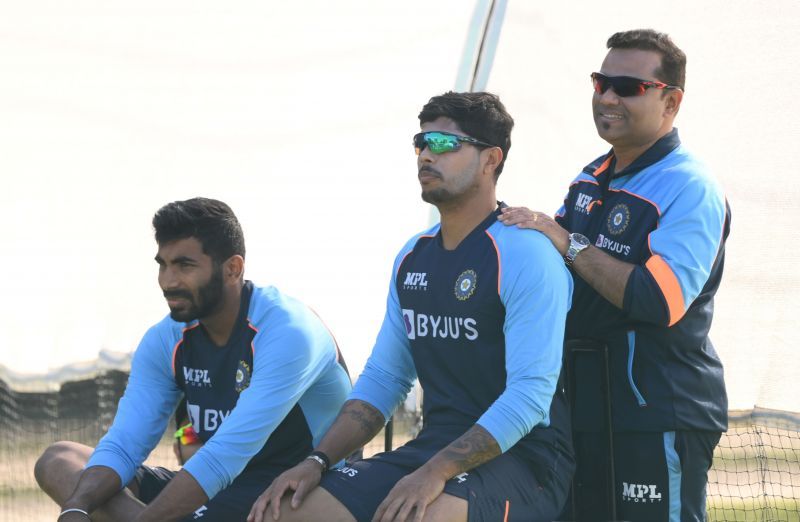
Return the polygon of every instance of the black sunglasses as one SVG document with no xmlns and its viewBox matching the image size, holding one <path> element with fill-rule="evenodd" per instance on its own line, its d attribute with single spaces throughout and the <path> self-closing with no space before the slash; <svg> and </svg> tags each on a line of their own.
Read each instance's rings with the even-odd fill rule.
<svg viewBox="0 0 800 522">
<path fill-rule="evenodd" d="M 464 136 L 446 132 L 434 131 L 417 133 L 413 138 L 413 143 L 417 156 L 427 147 L 432 153 L 437 154 L 459 150 L 462 142 L 481 147 L 494 147 L 494 145 L 489 144 L 468 136 Z"/>
<path fill-rule="evenodd" d="M 645 94 L 647 90 L 651 88 L 658 89 L 674 89 L 683 90 L 678 86 L 670 85 L 656 81 L 650 81 L 628 76 L 607 76 L 597 72 L 591 74 L 594 89 L 597 94 L 602 94 L 612 87 L 617 96 L 622 97 L 641 96 Z"/>
</svg>

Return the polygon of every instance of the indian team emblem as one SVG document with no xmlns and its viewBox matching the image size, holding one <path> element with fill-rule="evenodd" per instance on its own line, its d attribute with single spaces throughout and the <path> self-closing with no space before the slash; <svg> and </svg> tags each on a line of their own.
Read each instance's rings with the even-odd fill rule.
<svg viewBox="0 0 800 522">
<path fill-rule="evenodd" d="M 475 290 L 477 283 L 477 275 L 475 271 L 470 269 L 460 274 L 455 283 L 455 294 L 456 298 L 462 301 L 466 300 L 472 296 Z"/>
<path fill-rule="evenodd" d="M 613 235 L 618 235 L 625 231 L 630 221 L 630 211 L 626 204 L 616 204 L 611 210 L 607 222 L 608 231 Z"/>
<path fill-rule="evenodd" d="M 235 390 L 240 393 L 248 387 L 250 383 L 251 371 L 249 365 L 244 361 L 240 360 L 236 370 L 235 381 Z"/>
</svg>

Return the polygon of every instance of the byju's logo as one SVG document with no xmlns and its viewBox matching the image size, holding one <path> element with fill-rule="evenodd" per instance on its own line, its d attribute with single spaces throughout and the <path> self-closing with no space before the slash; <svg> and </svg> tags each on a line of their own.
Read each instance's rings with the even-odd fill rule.
<svg viewBox="0 0 800 522">
<path fill-rule="evenodd" d="M 230 414 L 230 410 L 203 409 L 198 405 L 187 403 L 187 410 L 190 422 L 196 431 L 211 432 L 216 431 L 222 423 Z"/>
<path fill-rule="evenodd" d="M 428 283 L 426 279 L 427 273 L 407 272 L 403 285 L 403 290 L 421 290 L 426 291 Z"/>
<path fill-rule="evenodd" d="M 579 193 L 576 199 L 576 203 L 574 209 L 578 212 L 585 214 L 589 214 L 589 208 L 593 198 L 591 196 L 581 193 Z"/>
<path fill-rule="evenodd" d="M 350 467 L 344 466 L 343 466 L 337 470 L 340 472 L 350 477 L 354 477 L 358 474 L 358 470 Z"/>
<path fill-rule="evenodd" d="M 662 501 L 662 494 L 657 491 L 657 485 L 637 484 L 629 484 L 623 481 L 622 500 L 626 502 L 643 503 L 653 503 Z"/>
<path fill-rule="evenodd" d="M 446 316 L 436 316 L 419 313 L 409 309 L 402 309 L 404 324 L 408 338 L 411 340 L 424 337 L 443 338 L 460 339 L 462 336 L 468 340 L 472 341 L 478 338 L 477 321 L 473 318 L 469 318 Z"/>
<path fill-rule="evenodd" d="M 622 243 L 613 240 L 607 237 L 602 234 L 598 234 L 596 241 L 595 246 L 599 248 L 627 256 L 630 254 L 631 247 Z"/>
</svg>

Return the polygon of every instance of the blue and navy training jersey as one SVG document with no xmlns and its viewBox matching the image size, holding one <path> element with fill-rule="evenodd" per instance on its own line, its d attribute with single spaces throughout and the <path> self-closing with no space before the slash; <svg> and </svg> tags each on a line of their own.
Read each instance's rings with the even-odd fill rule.
<svg viewBox="0 0 800 522">
<path fill-rule="evenodd" d="M 351 388 L 350 381 L 339 355 L 335 341 L 321 320 L 306 306 L 271 287 L 259 288 L 248 282 L 243 286 L 239 316 L 226 346 L 215 346 L 199 322 L 179 323 L 167 317 L 147 332 L 134 355 L 129 381 L 112 426 L 97 446 L 87 466 L 104 465 L 116 470 L 124 486 L 159 440 L 178 401 L 185 395 L 188 416 L 204 445 L 184 466 L 211 498 L 247 467 L 264 466 L 289 468 L 307 456 L 331 424 Z"/>
<path fill-rule="evenodd" d="M 434 429 L 438 426 L 462 426 L 465 430 L 478 423 L 495 438 L 503 452 L 511 450 L 538 464 L 553 468 L 555 459 L 561 459 L 571 451 L 565 403 L 553 400 L 561 366 L 565 317 L 570 305 L 572 282 L 562 260 L 545 236 L 535 231 L 506 227 L 496 220 L 499 210 L 492 213 L 453 250 L 444 249 L 438 225 L 409 241 L 396 258 L 385 318 L 372 353 L 350 397 L 372 403 L 388 419 L 418 376 L 424 395 L 424 429 Z"/>
<path fill-rule="evenodd" d="M 729 232 L 730 213 L 721 189 L 704 166 L 682 146 L 675 128 L 624 170 L 614 173 L 614 152 L 598 158 L 575 179 L 555 219 L 567 230 L 584 234 L 597 247 L 615 258 L 636 265 L 626 286 L 623 309 L 616 308 L 577 275 L 573 304 L 567 323 L 567 338 L 594 338 L 609 345 L 613 419 L 616 430 L 667 431 L 678 429 L 724 430 L 726 426 L 727 402 L 721 363 L 708 337 L 713 313 L 713 298 L 719 286 L 723 268 L 725 240 Z"/>
</svg>

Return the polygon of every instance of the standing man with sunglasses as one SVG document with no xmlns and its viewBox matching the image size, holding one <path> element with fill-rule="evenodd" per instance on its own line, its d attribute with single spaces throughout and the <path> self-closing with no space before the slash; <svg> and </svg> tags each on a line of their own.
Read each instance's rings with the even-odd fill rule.
<svg viewBox="0 0 800 522">
<path fill-rule="evenodd" d="M 573 468 L 565 398 L 557 383 L 561 365 L 564 322 L 570 301 L 571 280 L 561 258 L 543 234 L 504 226 L 497 221 L 501 206 L 496 200 L 495 187 L 509 150 L 512 119 L 496 96 L 488 93 L 449 93 L 432 98 L 419 115 L 422 132 L 414 137 L 422 199 L 438 207 L 441 223 L 409 240 L 395 259 L 385 318 L 371 356 L 348 401 L 314 453 L 320 461 L 309 460 L 282 474 L 254 505 L 249 521 L 406 521 L 552 521 L 557 517 L 566 499 Z M 417 438 L 397 449 L 324 474 L 329 465 L 376 436 L 418 377 L 425 394 L 422 429 Z"/>
<path fill-rule="evenodd" d="M 544 232 L 563 256 L 575 276 L 574 304 L 567 321 L 566 339 L 589 339 L 608 347 L 615 499 L 618 519 L 637 521 L 705 521 L 705 487 L 714 449 L 727 425 L 727 402 L 722 365 L 708 337 L 713 311 L 713 298 L 720 283 L 730 216 L 725 197 L 706 169 L 681 143 L 673 123 L 683 100 L 686 56 L 667 35 L 647 29 L 615 33 L 608 41 L 608 53 L 599 72 L 593 73 L 593 114 L 598 134 L 613 146 L 611 151 L 586 166 L 573 183 L 554 221 L 545 214 L 523 208 L 505 209 L 501 221 Z M 573 414 L 578 468 L 576 472 L 576 520 L 608 520 L 606 446 L 598 435 L 603 432 L 602 364 L 586 355 L 575 354 L 575 408 Z"/>
</svg>

